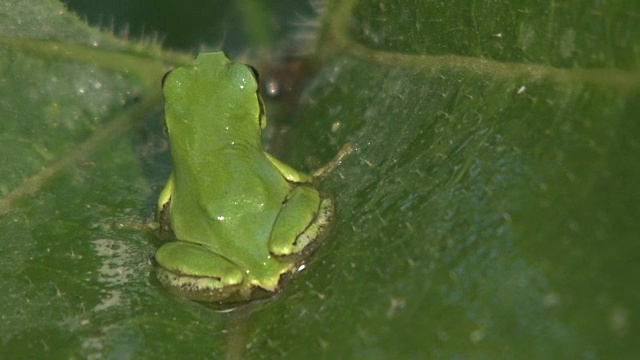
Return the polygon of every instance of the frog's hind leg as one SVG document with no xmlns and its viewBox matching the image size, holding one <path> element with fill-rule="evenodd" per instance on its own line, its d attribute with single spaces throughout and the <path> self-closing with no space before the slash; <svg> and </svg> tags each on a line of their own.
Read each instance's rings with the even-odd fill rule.
<svg viewBox="0 0 640 360">
<path fill-rule="evenodd" d="M 227 299 L 239 290 L 243 282 L 244 276 L 238 266 L 221 256 L 210 251 L 198 244 L 179 241 L 167 243 L 160 247 L 155 255 L 157 268 L 156 273 L 158 280 L 171 291 L 196 301 L 217 301 Z"/>
<path fill-rule="evenodd" d="M 273 228 L 269 245 L 270 252 L 279 257 L 303 258 L 307 256 L 317 248 L 329 231 L 335 215 L 335 205 L 333 199 L 329 197 L 322 197 L 314 188 L 307 186 L 297 186 L 290 192 L 281 209 Z"/>
</svg>

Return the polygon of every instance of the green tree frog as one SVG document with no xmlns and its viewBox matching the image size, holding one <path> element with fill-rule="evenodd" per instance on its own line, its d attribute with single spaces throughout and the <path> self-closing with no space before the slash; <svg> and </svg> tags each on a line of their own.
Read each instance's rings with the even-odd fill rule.
<svg viewBox="0 0 640 360">
<path fill-rule="evenodd" d="M 165 104 L 165 121 L 174 169 L 158 199 L 158 210 L 161 227 L 173 231 L 176 240 L 163 244 L 155 254 L 157 279 L 171 291 L 192 300 L 228 302 L 248 300 L 278 292 L 282 276 L 294 272 L 300 262 L 310 255 L 326 234 L 334 218 L 335 210 L 334 199 L 319 193 L 313 182 L 336 166 L 351 149 L 348 143 L 333 161 L 311 175 L 299 172 L 262 150 L 261 133 L 267 122 L 258 89 L 257 76 L 252 67 L 230 61 L 222 51 L 198 54 L 191 67 L 178 68 L 168 73 L 163 81 Z"/>
</svg>

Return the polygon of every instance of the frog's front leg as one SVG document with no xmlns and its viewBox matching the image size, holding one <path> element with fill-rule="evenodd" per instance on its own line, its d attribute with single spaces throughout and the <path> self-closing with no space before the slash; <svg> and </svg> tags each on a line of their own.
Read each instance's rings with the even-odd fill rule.
<svg viewBox="0 0 640 360">
<path fill-rule="evenodd" d="M 319 169 L 315 170 L 312 175 L 300 172 L 292 168 L 288 165 L 282 162 L 268 153 L 264 152 L 269 160 L 279 171 L 286 180 L 295 183 L 307 183 L 316 182 L 323 178 L 342 162 L 343 159 L 353 151 L 353 147 L 351 143 L 346 143 L 334 157 L 331 161 Z"/>
<path fill-rule="evenodd" d="M 234 263 L 198 244 L 181 241 L 173 241 L 165 244 L 159 248 L 155 255 L 157 266 L 157 277 L 162 284 L 174 291 L 191 299 L 202 301 L 214 301 L 227 298 L 239 290 L 242 285 L 244 278 L 242 271 Z"/>
<path fill-rule="evenodd" d="M 265 152 L 264 153 L 268 159 L 278 170 L 283 177 L 288 181 L 294 183 L 309 183 L 314 179 L 309 175 L 301 172 L 294 169 L 288 165 L 282 162 L 270 154 Z"/>
<path fill-rule="evenodd" d="M 330 228 L 335 214 L 335 207 L 333 199 L 329 197 L 322 197 L 315 188 L 307 186 L 295 186 L 288 195 L 276 219 L 270 238 L 269 249 L 272 254 L 281 257 L 296 257 L 303 258 L 309 255 L 321 242 Z"/>
</svg>

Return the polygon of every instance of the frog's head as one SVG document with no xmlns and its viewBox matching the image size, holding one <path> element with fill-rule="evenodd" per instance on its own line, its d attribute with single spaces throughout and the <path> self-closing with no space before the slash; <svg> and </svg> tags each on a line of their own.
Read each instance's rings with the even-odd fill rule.
<svg viewBox="0 0 640 360">
<path fill-rule="evenodd" d="M 215 132 L 215 136 L 249 140 L 260 139 L 259 131 L 266 126 L 266 118 L 261 98 L 258 92 L 258 75 L 255 69 L 247 65 L 232 62 L 221 52 L 199 53 L 191 67 L 181 67 L 167 73 L 163 80 L 163 88 L 165 99 L 165 117 L 167 129 L 170 133 L 176 131 L 196 131 L 210 134 Z M 190 123 L 189 126 L 182 126 L 183 123 Z"/>
</svg>

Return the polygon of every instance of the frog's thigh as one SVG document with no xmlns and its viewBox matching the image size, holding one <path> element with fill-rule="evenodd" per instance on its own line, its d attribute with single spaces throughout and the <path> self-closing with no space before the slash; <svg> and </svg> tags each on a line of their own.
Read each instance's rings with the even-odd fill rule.
<svg viewBox="0 0 640 360">
<path fill-rule="evenodd" d="M 321 197 L 317 190 L 311 187 L 303 186 L 296 186 L 289 194 L 279 213 L 273 228 L 270 241 L 270 252 L 276 256 L 305 255 L 317 246 L 331 223 L 335 212 L 333 199 Z"/>
<path fill-rule="evenodd" d="M 223 257 L 206 249 L 201 245 L 182 241 L 168 242 L 160 247 L 155 255 L 158 266 L 158 279 L 167 286 L 179 288 L 184 292 L 196 294 L 215 291 L 223 293 L 231 292 L 243 282 L 243 274 L 236 265 Z"/>
</svg>

